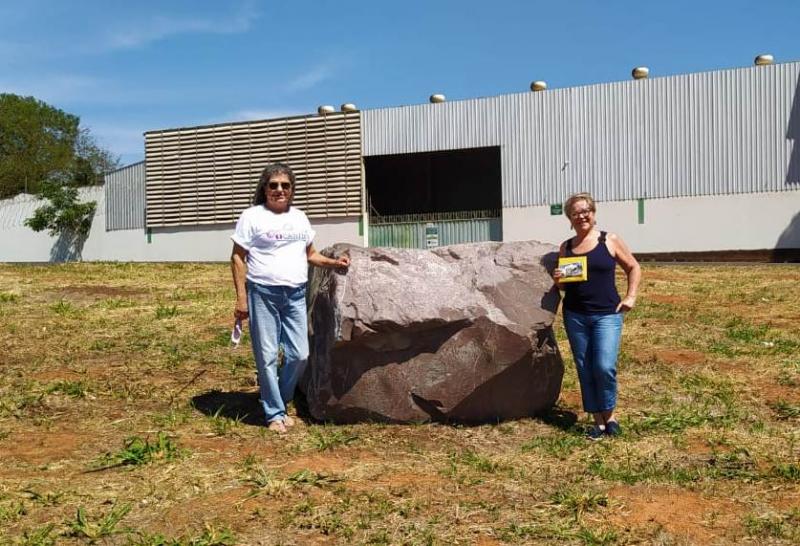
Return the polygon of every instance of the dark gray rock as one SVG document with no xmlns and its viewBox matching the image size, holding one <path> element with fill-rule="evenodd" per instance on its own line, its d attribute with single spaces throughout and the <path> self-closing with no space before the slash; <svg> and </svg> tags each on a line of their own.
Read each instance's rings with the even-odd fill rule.
<svg viewBox="0 0 800 546">
<path fill-rule="evenodd" d="M 351 266 L 345 274 L 312 267 L 309 288 L 309 309 L 312 340 L 309 367 L 301 386 L 313 418 L 343 423 L 371 420 L 390 422 L 439 421 L 478 423 L 533 415 L 553 406 L 559 395 L 564 368 L 551 326 L 560 299 L 549 274 L 556 261 L 556 247 L 532 241 L 525 242 L 464 244 L 427 250 L 354 247 L 340 244 L 323 251 L 329 255 L 350 254 Z"/>
</svg>

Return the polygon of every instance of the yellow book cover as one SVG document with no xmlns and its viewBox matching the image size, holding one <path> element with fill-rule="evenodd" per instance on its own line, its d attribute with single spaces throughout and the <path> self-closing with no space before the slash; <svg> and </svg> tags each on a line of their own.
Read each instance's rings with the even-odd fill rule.
<svg viewBox="0 0 800 546">
<path fill-rule="evenodd" d="M 587 260 L 586 256 L 575 256 L 571 257 L 560 257 L 558 261 L 558 268 L 562 271 L 563 277 L 559 280 L 562 282 L 577 282 L 586 281 L 588 277 L 587 264 Z"/>
</svg>

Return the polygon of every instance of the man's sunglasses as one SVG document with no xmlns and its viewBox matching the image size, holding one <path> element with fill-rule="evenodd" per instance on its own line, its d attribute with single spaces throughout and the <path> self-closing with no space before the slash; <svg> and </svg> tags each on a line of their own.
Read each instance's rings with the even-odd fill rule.
<svg viewBox="0 0 800 546">
<path fill-rule="evenodd" d="M 279 190 L 277 189 L 286 190 L 292 190 L 292 182 L 269 182 L 267 187 L 271 190 Z"/>
</svg>

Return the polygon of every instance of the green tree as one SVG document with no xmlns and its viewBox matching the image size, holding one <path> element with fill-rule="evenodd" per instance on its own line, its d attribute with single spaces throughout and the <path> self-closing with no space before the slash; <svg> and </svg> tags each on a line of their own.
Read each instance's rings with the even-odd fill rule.
<svg viewBox="0 0 800 546">
<path fill-rule="evenodd" d="M 67 235 L 81 241 L 88 237 L 96 207 L 96 201 L 82 203 L 78 201 L 78 189 L 73 186 L 64 185 L 58 181 L 45 181 L 40 186 L 37 197 L 50 202 L 36 209 L 32 217 L 25 220 L 25 225 L 38 232 L 48 230 L 51 236 Z"/>
<path fill-rule="evenodd" d="M 0 198 L 12 196 L 23 191 L 34 193 L 41 183 L 67 171 L 73 166 L 75 156 L 74 149 L 79 132 L 79 118 L 64 112 L 32 97 L 22 97 L 11 94 L 0 94 Z"/>
<path fill-rule="evenodd" d="M 85 128 L 80 128 L 75 144 L 75 158 L 72 170 L 72 183 L 78 186 L 100 185 L 104 183 L 104 175 L 119 167 L 119 159 L 110 152 L 98 145 L 93 135 Z"/>
<path fill-rule="evenodd" d="M 53 181 L 76 186 L 101 184 L 105 173 L 118 167 L 119 161 L 109 152 L 98 145 L 88 129 L 81 128 L 79 118 L 32 97 L 23 97 L 12 94 L 0 94 L 0 198 L 11 197 L 21 192 L 37 193 L 44 183 Z"/>
</svg>

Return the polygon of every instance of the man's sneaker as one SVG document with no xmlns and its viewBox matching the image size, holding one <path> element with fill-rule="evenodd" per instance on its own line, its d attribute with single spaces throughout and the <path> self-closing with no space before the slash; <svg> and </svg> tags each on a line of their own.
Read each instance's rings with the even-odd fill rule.
<svg viewBox="0 0 800 546">
<path fill-rule="evenodd" d="M 622 434 L 622 430 L 621 427 L 617 421 L 608 421 L 606 425 L 605 433 L 610 436 L 618 436 Z"/>
<path fill-rule="evenodd" d="M 604 436 L 605 431 L 604 427 L 598 425 L 594 425 L 587 433 L 587 438 L 591 440 L 596 441 L 601 440 Z"/>
</svg>

